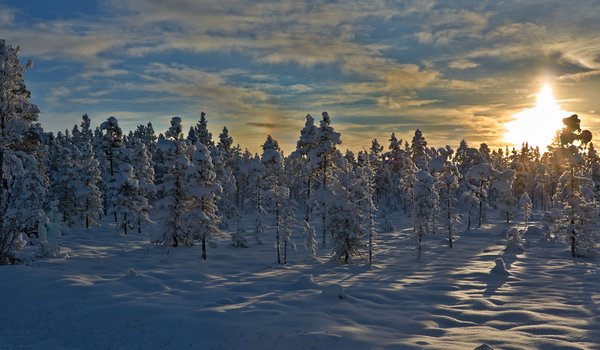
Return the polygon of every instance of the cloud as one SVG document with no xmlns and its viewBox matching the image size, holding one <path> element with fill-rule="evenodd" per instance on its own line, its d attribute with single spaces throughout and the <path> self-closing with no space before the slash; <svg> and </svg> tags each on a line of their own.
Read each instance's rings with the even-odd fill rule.
<svg viewBox="0 0 600 350">
<path fill-rule="evenodd" d="M 257 145 L 267 132 L 276 134 L 284 148 L 293 146 L 305 114 L 326 109 L 339 118 L 339 129 L 343 132 L 345 145 L 359 145 L 367 137 L 382 137 L 398 127 L 407 134 L 421 122 L 433 140 L 443 143 L 459 134 L 500 145 L 503 121 L 530 102 L 527 98 L 542 82 L 551 81 L 562 90 L 571 110 L 600 110 L 592 91 L 597 91 L 600 67 L 599 8 L 594 0 L 565 3 L 558 0 L 528 3 L 509 0 L 505 2 L 371 1 L 300 1 L 158 0 L 101 0 L 99 14 L 45 19 L 27 17 L 27 3 L 16 10 L 0 4 L 0 33 L 12 42 L 23 47 L 24 57 L 36 56 L 36 69 L 27 74 L 32 77 L 43 76 L 47 81 L 33 83 L 44 88 L 33 92 L 52 108 L 78 118 L 82 111 L 71 113 L 73 109 L 88 108 L 103 115 L 104 111 L 122 111 L 132 124 L 134 119 L 164 118 L 167 126 L 169 115 L 178 114 L 191 124 L 202 109 L 208 111 L 213 125 L 228 125 L 237 140 Z M 50 70 L 58 66 L 65 77 L 58 84 Z"/>
<path fill-rule="evenodd" d="M 14 22 L 15 16 L 15 11 L 5 6 L 0 4 L 0 26 L 9 25 L 10 25 Z"/>
<path fill-rule="evenodd" d="M 468 69 L 475 68 L 480 66 L 480 64 L 468 59 L 459 59 L 451 61 L 448 65 L 448 67 L 455 69 L 463 70 Z"/>
</svg>

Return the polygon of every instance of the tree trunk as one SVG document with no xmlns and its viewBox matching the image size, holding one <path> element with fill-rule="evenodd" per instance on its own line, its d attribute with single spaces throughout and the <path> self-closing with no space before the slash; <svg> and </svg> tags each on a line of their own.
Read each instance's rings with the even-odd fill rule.
<svg viewBox="0 0 600 350">
<path fill-rule="evenodd" d="M 203 260 L 207 260 L 206 249 L 206 235 L 205 232 L 202 236 L 202 256 Z"/>
<path fill-rule="evenodd" d="M 450 197 L 450 189 L 448 185 L 447 190 L 447 196 L 446 194 L 447 201 L 446 206 L 447 204 L 447 214 L 448 226 L 449 240 L 449 244 L 450 248 L 453 248 L 453 244 L 452 225 L 451 204 Z"/>
<path fill-rule="evenodd" d="M 276 203 L 276 244 L 277 256 L 278 264 L 281 264 L 280 243 L 280 221 L 279 217 L 280 217 L 279 203 Z"/>
<path fill-rule="evenodd" d="M 326 210 L 326 206 L 324 202 L 322 205 L 323 212 L 322 215 L 322 241 L 323 247 L 326 247 L 326 214 L 327 216 Z M 325 157 L 324 165 L 323 178 L 323 190 L 326 191 L 327 177 L 327 158 Z"/>
<path fill-rule="evenodd" d="M 306 206 L 305 221 L 307 222 L 311 222 L 309 221 L 310 217 L 310 206 L 311 186 L 311 176 L 309 176 L 307 182 L 307 191 Z"/>
<path fill-rule="evenodd" d="M 467 230 L 470 230 L 471 228 L 471 209 L 469 209 L 468 212 L 468 226 Z"/>
</svg>

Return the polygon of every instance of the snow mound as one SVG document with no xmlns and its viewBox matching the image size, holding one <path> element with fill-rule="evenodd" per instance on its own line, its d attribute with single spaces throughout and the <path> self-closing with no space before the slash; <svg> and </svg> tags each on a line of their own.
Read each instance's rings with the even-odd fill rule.
<svg viewBox="0 0 600 350">
<path fill-rule="evenodd" d="M 491 269 L 490 274 L 493 276 L 505 276 L 511 274 L 507 271 L 504 260 L 501 258 L 497 258 L 495 261 L 495 266 Z"/>
<path fill-rule="evenodd" d="M 320 287 L 314 280 L 314 278 L 312 274 L 307 274 L 299 277 L 295 284 L 296 288 L 300 290 L 305 289 L 319 289 Z"/>
<path fill-rule="evenodd" d="M 133 268 L 129 268 L 125 274 L 119 278 L 120 282 L 131 287 L 136 290 L 141 290 L 147 292 L 152 292 L 168 290 L 169 288 L 165 285 L 158 278 L 139 272 Z"/>
<path fill-rule="evenodd" d="M 346 299 L 346 295 L 344 289 L 341 285 L 337 284 L 331 284 L 333 285 L 324 286 L 322 290 L 321 295 L 326 297 L 329 298 L 337 298 L 341 300 L 342 300 Z"/>
<path fill-rule="evenodd" d="M 535 226 L 528 226 L 527 230 L 525 231 L 525 235 L 528 236 L 535 236 L 539 237 L 543 236 L 543 232 L 542 228 Z"/>
</svg>

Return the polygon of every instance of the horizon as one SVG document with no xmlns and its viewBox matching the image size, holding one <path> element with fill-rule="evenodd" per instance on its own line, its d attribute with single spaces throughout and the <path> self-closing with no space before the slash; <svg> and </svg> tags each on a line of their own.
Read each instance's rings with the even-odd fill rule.
<svg viewBox="0 0 600 350">
<path fill-rule="evenodd" d="M 464 138 L 473 148 L 484 142 L 492 149 L 517 146 L 522 142 L 506 141 L 507 125 L 519 114 L 536 106 L 536 95 L 545 84 L 552 88 L 558 106 L 565 111 L 564 119 L 574 112 L 580 116 L 584 127 L 595 133 L 600 127 L 596 114 L 600 107 L 594 93 L 600 82 L 600 45 L 593 34 L 599 29 L 600 8 L 591 0 L 568 5 L 560 2 L 467 4 L 418 1 L 401 3 L 321 3 L 271 2 L 257 6 L 251 2 L 201 2 L 181 0 L 167 4 L 137 0 L 47 3 L 39 0 L 23 3 L 13 0 L 0 3 L 0 30 L 10 45 L 21 47 L 21 61 L 33 60 L 35 66 L 24 74 L 34 102 L 41 108 L 40 121 L 47 132 L 71 129 L 86 112 L 97 126 L 110 116 L 116 117 L 125 131 L 152 121 L 157 134 L 165 131 L 172 116 L 181 116 L 186 130 L 198 120 L 202 110 L 206 112 L 210 130 L 216 137 L 226 125 L 235 143 L 256 153 L 268 135 L 272 135 L 288 155 L 294 148 L 307 113 L 319 120 L 322 111 L 330 112 L 333 127 L 343 135 L 341 148 L 356 151 L 369 146 L 374 137 L 386 148 L 391 132 L 408 141 L 418 127 L 432 147 L 455 146 Z"/>
</svg>

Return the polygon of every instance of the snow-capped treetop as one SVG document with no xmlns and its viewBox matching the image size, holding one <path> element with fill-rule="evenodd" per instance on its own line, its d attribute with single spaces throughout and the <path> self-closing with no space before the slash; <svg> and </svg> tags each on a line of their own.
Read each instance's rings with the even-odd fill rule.
<svg viewBox="0 0 600 350">
<path fill-rule="evenodd" d="M 331 157 L 336 151 L 336 145 L 341 144 L 341 137 L 340 133 L 334 131 L 333 127 L 330 126 L 331 120 L 327 112 L 323 112 L 323 119 L 320 123 L 317 136 L 317 142 L 314 148 L 310 152 L 310 158 L 313 168 L 316 168 L 325 162 L 329 162 Z"/>
<path fill-rule="evenodd" d="M 421 170 L 425 169 L 427 160 L 427 154 L 426 150 L 427 142 L 424 137 L 421 131 L 417 129 L 413 137 L 411 145 L 411 157 L 416 166 Z"/>
<path fill-rule="evenodd" d="M 224 126 L 222 132 L 219 136 L 219 142 L 218 147 L 225 151 L 229 151 L 233 144 L 233 139 L 229 134 L 228 128 Z"/>
<path fill-rule="evenodd" d="M 171 121 L 171 125 L 167 131 L 165 133 L 165 137 L 177 140 L 181 139 L 183 136 L 183 132 L 182 121 L 180 117 L 174 116 L 176 117 L 172 117 Z"/>
<path fill-rule="evenodd" d="M 32 132 L 35 126 L 31 123 L 38 121 L 39 108 L 29 101 L 30 93 L 25 84 L 23 77 L 24 68 L 19 64 L 18 53 L 19 49 L 6 44 L 5 40 L 0 40 L 0 114 L 3 118 L 1 127 L 3 131 L 0 141 L 1 145 L 11 145 L 10 148 L 17 149 L 26 149 L 31 150 L 35 148 L 40 138 L 36 135 L 42 132 Z"/>
<path fill-rule="evenodd" d="M 115 136 L 122 136 L 122 131 L 120 127 L 119 126 L 118 121 L 114 116 L 110 116 L 105 122 L 101 123 L 100 128 L 101 130 L 105 130 L 107 134 L 110 134 Z"/>
<path fill-rule="evenodd" d="M 476 180 L 479 180 L 487 178 L 491 178 L 498 172 L 488 163 L 481 163 L 472 166 L 467 172 L 466 177 Z"/>
<path fill-rule="evenodd" d="M 512 189 L 512 185 L 516 175 L 515 171 L 511 169 L 508 169 L 502 172 L 495 172 L 495 181 L 493 187 L 499 192 L 507 193 L 511 193 Z M 480 176 L 487 177 L 487 176 L 481 173 L 480 172 Z M 481 164 L 486 164 L 485 162 Z"/>
<path fill-rule="evenodd" d="M 142 141 L 151 152 L 152 152 L 154 148 L 154 144 L 156 143 L 157 139 L 152 123 L 148 121 L 147 126 L 142 125 L 138 125 L 137 129 L 134 132 L 134 136 Z"/>
<path fill-rule="evenodd" d="M 581 122 L 577 114 L 574 114 L 569 117 L 562 120 L 565 127 L 561 131 L 560 136 L 560 140 L 562 145 L 569 145 L 576 141 L 580 141 L 583 145 L 589 143 L 592 139 L 592 133 L 588 130 L 581 130 L 580 123 Z"/>
<path fill-rule="evenodd" d="M 280 148 L 277 141 L 272 138 L 271 135 L 268 135 L 266 141 L 262 146 L 263 152 L 261 159 L 264 164 L 271 163 L 283 164 L 283 160 Z"/>
<path fill-rule="evenodd" d="M 318 128 L 314 124 L 314 118 L 310 114 L 306 114 L 306 120 L 305 125 L 300 132 L 300 136 L 296 146 L 296 150 L 294 153 L 295 156 L 303 155 L 307 155 L 310 151 L 316 145 L 318 136 Z"/>
<path fill-rule="evenodd" d="M 377 139 L 376 138 L 372 140 L 371 149 L 370 147 L 371 152 L 378 155 L 383 151 L 384 147 L 380 145 Z"/>
<path fill-rule="evenodd" d="M 197 142 L 201 143 L 207 147 L 213 147 L 214 143 L 212 139 L 212 134 L 208 130 L 207 124 L 206 113 L 201 111 L 201 117 L 195 128 L 196 132 Z"/>
</svg>

